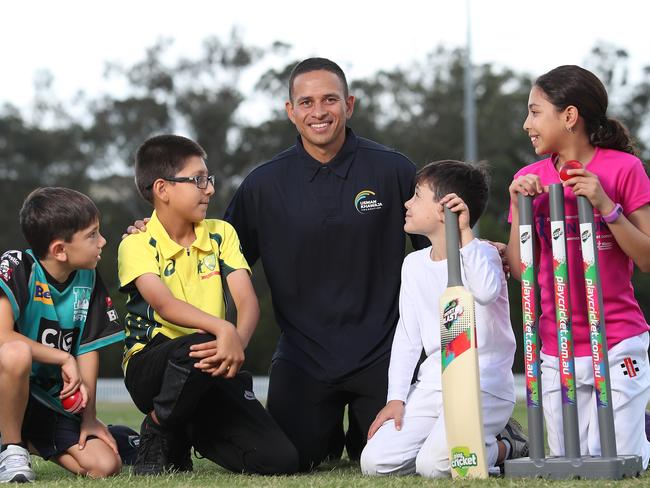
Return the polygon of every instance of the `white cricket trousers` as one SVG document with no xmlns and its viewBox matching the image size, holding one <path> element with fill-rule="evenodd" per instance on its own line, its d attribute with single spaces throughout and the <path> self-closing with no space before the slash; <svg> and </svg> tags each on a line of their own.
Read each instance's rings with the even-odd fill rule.
<svg viewBox="0 0 650 488">
<path fill-rule="evenodd" d="M 385 422 L 368 442 L 363 450 L 360 461 L 362 472 L 367 475 L 403 475 L 416 473 L 422 476 L 432 478 L 450 476 L 449 452 L 447 447 L 441 391 L 419 388 L 415 384 L 411 387 L 405 406 L 405 412 L 401 431 L 396 431 L 393 419 Z M 513 411 L 514 403 L 482 392 L 482 404 L 488 466 L 494 466 L 499 452 L 495 436 L 503 430 Z"/>
<path fill-rule="evenodd" d="M 650 372 L 648 368 L 648 333 L 626 339 L 617 344 L 608 351 L 612 400 L 616 438 L 617 453 L 621 455 L 637 455 L 642 457 L 643 469 L 647 469 L 650 456 L 650 445 L 645 434 L 645 411 L 650 395 Z M 579 423 L 580 449 L 582 455 L 600 455 L 601 451 L 594 378 L 591 356 L 575 357 L 576 399 Z M 543 407 L 550 451 L 552 456 L 563 456 L 564 448 L 560 376 L 558 366 L 558 357 L 541 353 L 542 368 Z"/>
</svg>

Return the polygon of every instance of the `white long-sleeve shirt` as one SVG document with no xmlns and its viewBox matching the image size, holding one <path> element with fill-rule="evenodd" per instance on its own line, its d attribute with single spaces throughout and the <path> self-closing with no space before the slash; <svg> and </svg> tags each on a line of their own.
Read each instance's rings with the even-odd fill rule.
<svg viewBox="0 0 650 488">
<path fill-rule="evenodd" d="M 430 247 L 409 254 L 405 259 L 402 267 L 400 296 L 399 300 L 400 316 L 393 341 L 389 369 L 389 383 L 387 401 L 394 400 L 406 401 L 414 369 L 424 348 L 427 358 L 420 366 L 417 382 L 418 387 L 441 390 L 441 356 L 439 300 L 447 285 L 447 260 L 431 261 Z M 516 345 L 510 321 L 506 281 L 498 251 L 488 243 L 475 239 L 461 249 L 461 270 L 463 285 L 474 295 L 478 346 L 481 390 L 504 400 L 515 401 L 512 367 Z"/>
</svg>

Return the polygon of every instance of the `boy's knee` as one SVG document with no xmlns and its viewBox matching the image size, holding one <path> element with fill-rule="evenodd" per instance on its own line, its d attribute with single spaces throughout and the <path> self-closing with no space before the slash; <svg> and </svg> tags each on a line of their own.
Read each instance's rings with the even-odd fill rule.
<svg viewBox="0 0 650 488">
<path fill-rule="evenodd" d="M 403 452 L 398 453 L 390 450 L 386 450 L 387 443 L 383 442 L 372 442 L 372 438 L 366 445 L 360 456 L 360 464 L 361 470 L 364 475 L 375 476 L 402 475 L 414 474 L 414 461 L 405 456 Z"/>
<path fill-rule="evenodd" d="M 106 478 L 120 473 L 122 466 L 120 459 L 116 456 L 104 455 L 106 456 L 99 456 L 88 462 L 84 463 L 83 467 L 88 477 L 96 479 Z"/>
<path fill-rule="evenodd" d="M 376 452 L 371 443 L 367 443 L 361 454 L 360 461 L 360 467 L 363 474 L 372 476 L 379 475 L 379 464 Z"/>
<path fill-rule="evenodd" d="M 179 365 L 193 365 L 197 360 L 188 356 L 191 351 L 191 346 L 209 342 L 215 340 L 215 336 L 211 334 L 205 334 L 193 333 L 173 340 L 177 342 L 176 347 L 171 355 L 170 360 Z"/>
<path fill-rule="evenodd" d="M 430 452 L 425 453 L 421 450 L 416 459 L 415 468 L 418 475 L 428 478 L 435 478 L 450 477 L 450 471 L 449 460 L 445 458 L 437 458 L 436 456 L 432 456 Z"/>
<path fill-rule="evenodd" d="M 30 370 L 32 365 L 32 355 L 30 346 L 23 342 L 19 341 L 11 341 L 0 346 L 0 371 L 12 371 L 18 373 L 24 373 Z"/>
<path fill-rule="evenodd" d="M 281 444 L 276 442 L 272 449 L 263 449 L 252 451 L 244 455 L 244 462 L 245 470 L 249 472 L 264 475 L 271 475 L 294 474 L 300 470 L 299 457 L 297 449 L 287 440 Z"/>
</svg>

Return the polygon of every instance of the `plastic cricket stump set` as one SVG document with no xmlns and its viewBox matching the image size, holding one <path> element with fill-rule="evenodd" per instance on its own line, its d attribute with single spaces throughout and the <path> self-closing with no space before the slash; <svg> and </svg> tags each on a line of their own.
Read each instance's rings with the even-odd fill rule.
<svg viewBox="0 0 650 488">
<path fill-rule="evenodd" d="M 574 357 L 569 292 L 569 282 L 566 249 L 564 191 L 561 183 L 550 185 L 550 211 L 554 284 L 564 440 L 564 457 L 546 457 L 544 449 L 544 427 L 540 362 L 540 341 L 538 331 L 538 301 L 536 279 L 535 244 L 532 196 L 518 195 L 524 353 L 530 457 L 505 461 L 505 477 L 567 479 L 574 478 L 595 479 L 616 479 L 637 476 L 643 471 L 640 456 L 617 455 L 609 370 L 602 292 L 598 266 L 593 209 L 587 197 L 577 196 L 580 234 L 592 357 L 601 447 L 601 456 L 581 456 L 576 397 Z M 569 259 L 580 259 L 577 255 Z"/>
</svg>

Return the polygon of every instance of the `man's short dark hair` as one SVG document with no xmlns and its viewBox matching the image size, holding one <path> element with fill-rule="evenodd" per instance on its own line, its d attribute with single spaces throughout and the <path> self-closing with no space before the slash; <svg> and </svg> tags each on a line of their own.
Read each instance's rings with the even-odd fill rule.
<svg viewBox="0 0 650 488">
<path fill-rule="evenodd" d="M 37 258 L 46 258 L 49 246 L 55 239 L 62 239 L 66 242 L 70 242 L 75 232 L 85 229 L 99 220 L 100 212 L 90 198 L 79 192 L 71 189 L 59 187 L 44 187 L 32 191 L 25 200 L 19 214 L 21 228 L 24 236 Z"/>
<path fill-rule="evenodd" d="M 291 72 L 289 80 L 289 100 L 293 102 L 293 87 L 295 79 L 298 76 L 305 73 L 322 70 L 328 71 L 335 74 L 339 79 L 343 86 L 345 99 L 348 97 L 349 91 L 345 74 L 338 64 L 328 59 L 316 57 L 314 58 L 307 58 L 296 65 Z"/>
<path fill-rule="evenodd" d="M 166 134 L 152 137 L 146 140 L 137 151 L 135 159 L 135 181 L 139 192 L 144 199 L 153 204 L 152 184 L 158 179 L 175 177 L 178 172 L 182 170 L 188 158 L 194 156 L 206 159 L 206 154 L 204 150 L 199 144 L 188 138 L 176 135 Z"/>
<path fill-rule="evenodd" d="M 452 160 L 442 160 L 429 163 L 419 170 L 416 176 L 416 184 L 421 185 L 427 184 L 433 193 L 436 200 L 440 200 L 449 193 L 456 193 L 468 206 L 470 217 L 470 226 L 474 226 L 486 208 L 489 195 L 489 177 L 486 165 L 482 163 L 476 164 Z"/>
</svg>

